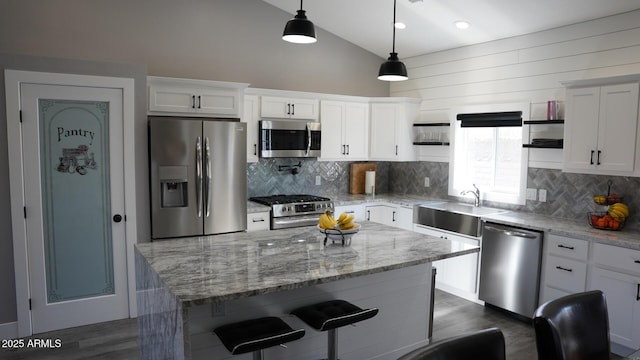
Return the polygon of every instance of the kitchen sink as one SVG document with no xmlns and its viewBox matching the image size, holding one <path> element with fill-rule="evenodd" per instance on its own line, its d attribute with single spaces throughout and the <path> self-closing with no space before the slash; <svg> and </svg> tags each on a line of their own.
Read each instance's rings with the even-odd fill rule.
<svg viewBox="0 0 640 360">
<path fill-rule="evenodd" d="M 476 207 L 470 204 L 450 202 L 435 202 L 416 205 L 414 208 L 414 223 L 432 227 L 474 237 L 480 237 L 482 232 L 481 216 L 497 214 L 507 212 L 507 210 L 485 207 Z"/>
</svg>

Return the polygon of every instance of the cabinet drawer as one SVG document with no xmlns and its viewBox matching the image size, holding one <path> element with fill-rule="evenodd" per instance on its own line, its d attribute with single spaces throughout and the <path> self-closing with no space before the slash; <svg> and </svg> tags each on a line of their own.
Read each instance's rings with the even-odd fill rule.
<svg viewBox="0 0 640 360">
<path fill-rule="evenodd" d="M 545 269 L 545 279 L 546 285 L 555 287 L 572 293 L 585 291 L 586 281 L 586 274 L 587 264 L 582 262 L 549 255 L 547 258 Z"/>
<path fill-rule="evenodd" d="M 588 241 L 578 239 L 559 236 L 552 234 L 548 236 L 548 254 L 563 256 L 585 261 L 587 260 L 589 243 Z"/>
<path fill-rule="evenodd" d="M 545 286 L 543 290 L 543 298 L 540 304 L 543 304 L 549 301 L 553 300 L 572 294 L 571 292 L 567 292 L 562 290 L 560 290 L 547 286 Z"/>
<path fill-rule="evenodd" d="M 269 216 L 270 216 L 269 212 L 261 212 L 259 213 L 251 213 L 247 214 L 247 230 L 248 232 L 252 231 L 269 230 L 270 226 L 269 221 L 270 220 Z"/>
<path fill-rule="evenodd" d="M 593 253 L 593 261 L 599 264 L 608 266 L 635 273 L 640 275 L 640 251 L 632 249 L 625 248 L 597 243 L 595 243 Z"/>
</svg>

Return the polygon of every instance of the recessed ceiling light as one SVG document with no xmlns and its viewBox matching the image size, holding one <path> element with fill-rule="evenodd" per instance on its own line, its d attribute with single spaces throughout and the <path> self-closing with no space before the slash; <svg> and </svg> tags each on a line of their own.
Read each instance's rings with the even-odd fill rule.
<svg viewBox="0 0 640 360">
<path fill-rule="evenodd" d="M 471 26 L 470 25 L 467 21 L 457 21 L 454 23 L 457 28 L 462 29 L 467 29 Z"/>
<path fill-rule="evenodd" d="M 406 28 L 406 24 L 405 24 L 401 22 L 396 22 L 394 25 L 396 29 L 404 29 Z"/>
</svg>

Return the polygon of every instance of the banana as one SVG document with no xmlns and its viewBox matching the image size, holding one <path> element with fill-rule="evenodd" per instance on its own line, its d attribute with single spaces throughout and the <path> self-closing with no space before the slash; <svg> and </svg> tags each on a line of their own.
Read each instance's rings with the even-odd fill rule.
<svg viewBox="0 0 640 360">
<path fill-rule="evenodd" d="M 621 213 L 625 218 L 629 216 L 629 213 L 628 206 L 622 203 L 617 203 L 609 206 L 609 211 L 615 211 Z"/>
<path fill-rule="evenodd" d="M 337 221 L 338 225 L 346 224 L 352 221 L 355 217 L 355 215 L 353 214 L 348 214 L 344 213 L 343 212 Z M 342 216 L 343 215 L 345 216 Z"/>
<path fill-rule="evenodd" d="M 325 229 L 333 229 L 337 226 L 337 222 L 333 217 L 330 210 L 327 210 L 326 212 L 322 214 L 319 218 L 319 224 L 320 228 Z"/>
<path fill-rule="evenodd" d="M 338 223 L 342 223 L 347 218 L 348 214 L 344 212 L 343 213 L 342 212 L 337 220 Z"/>
<path fill-rule="evenodd" d="M 341 230 L 349 230 L 355 227 L 356 225 L 356 223 L 352 221 L 349 221 L 351 222 L 341 224 L 340 227 Z"/>
<path fill-rule="evenodd" d="M 598 195 L 593 197 L 594 202 L 598 204 L 605 204 L 607 203 L 607 199 L 606 196 L 600 195 Z"/>
</svg>

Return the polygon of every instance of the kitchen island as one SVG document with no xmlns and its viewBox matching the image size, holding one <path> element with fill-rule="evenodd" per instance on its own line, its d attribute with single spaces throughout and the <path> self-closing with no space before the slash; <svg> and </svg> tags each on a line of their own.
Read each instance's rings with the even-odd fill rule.
<svg viewBox="0 0 640 360">
<path fill-rule="evenodd" d="M 136 266 L 139 337 L 142 359 L 224 359 L 232 357 L 212 332 L 213 327 L 246 319 L 270 315 L 281 317 L 294 328 L 306 328 L 305 338 L 289 344 L 287 349 L 276 347 L 266 351 L 267 358 L 282 359 L 307 359 L 323 357 L 326 353 L 326 333 L 317 333 L 287 313 L 296 307 L 339 297 L 363 307 L 376 307 L 380 309 L 379 315 L 354 327 L 342 328 L 338 336 L 341 359 L 391 359 L 418 346 L 426 344 L 430 315 L 431 261 L 478 252 L 478 248 L 453 252 L 448 240 L 407 231 L 366 221 L 347 247 L 329 240 L 323 247 L 324 236 L 314 227 L 309 227 L 169 240 L 136 245 Z M 251 358 L 250 353 L 233 359 Z"/>
</svg>

